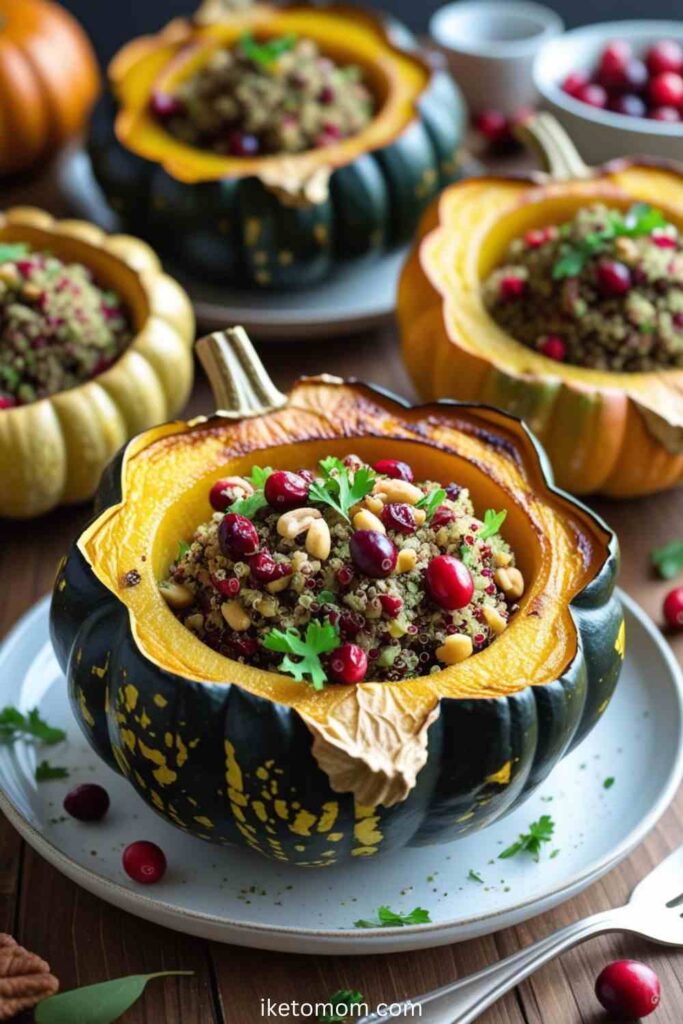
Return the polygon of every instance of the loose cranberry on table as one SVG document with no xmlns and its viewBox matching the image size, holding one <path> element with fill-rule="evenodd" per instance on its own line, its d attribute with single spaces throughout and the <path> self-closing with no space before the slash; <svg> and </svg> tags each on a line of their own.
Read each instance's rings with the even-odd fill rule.
<svg viewBox="0 0 683 1024">
<path fill-rule="evenodd" d="M 123 851 L 122 862 L 124 869 L 131 879 L 142 884 L 153 884 L 159 881 L 166 872 L 167 864 L 166 858 L 160 847 L 150 841 L 136 841 L 127 846 Z"/>
<path fill-rule="evenodd" d="M 361 647 L 352 643 L 345 643 L 331 653 L 328 666 L 331 677 L 337 682 L 348 685 L 356 684 L 364 679 L 367 672 L 368 662 L 367 656 Z"/>
<path fill-rule="evenodd" d="M 619 1017 L 633 1020 L 647 1016 L 656 1010 L 661 1000 L 661 990 L 658 976 L 651 968 L 637 961 L 625 960 L 615 962 L 607 966 L 598 977 L 595 990 L 599 1002 L 609 1013 Z"/>
<path fill-rule="evenodd" d="M 259 546 L 259 538 L 256 529 L 251 521 L 246 517 L 236 513 L 228 513 L 223 518 L 218 529 L 218 539 L 221 550 L 224 555 L 234 560 L 238 560 L 243 557 L 255 554 Z"/>
<path fill-rule="evenodd" d="M 488 109 L 479 113 L 476 117 L 474 122 L 476 130 L 490 142 L 495 143 L 502 141 L 508 135 L 508 121 L 504 114 L 499 111 L 492 109 Z"/>
<path fill-rule="evenodd" d="M 353 562 L 362 573 L 372 578 L 384 578 L 390 575 L 395 568 L 398 555 L 396 547 L 386 535 L 378 531 L 366 530 L 360 530 L 353 533 L 350 539 L 350 551 Z"/>
<path fill-rule="evenodd" d="M 463 562 L 451 555 L 439 555 L 430 560 L 426 572 L 426 582 L 428 591 L 435 602 L 447 610 L 455 610 L 463 608 L 471 601 L 474 591 L 474 584 L 470 571 Z"/>
<path fill-rule="evenodd" d="M 384 459 L 377 462 L 373 465 L 373 469 L 380 475 L 412 483 L 414 479 L 414 474 L 412 468 L 406 463 L 400 460 Z"/>
<path fill-rule="evenodd" d="M 683 586 L 672 589 L 666 596 L 663 603 L 663 612 L 666 623 L 671 628 L 677 630 L 683 630 Z"/>
<path fill-rule="evenodd" d="M 264 496 L 271 507 L 279 511 L 286 511 L 306 504 L 309 493 L 309 482 L 302 476 L 292 472 L 279 470 L 271 473 L 265 481 L 264 490 Z"/>
<path fill-rule="evenodd" d="M 88 822 L 101 820 L 109 810 L 110 800 L 107 791 L 100 785 L 93 783 L 79 785 L 70 790 L 64 799 L 63 806 L 66 812 L 72 817 L 80 821 Z"/>
</svg>

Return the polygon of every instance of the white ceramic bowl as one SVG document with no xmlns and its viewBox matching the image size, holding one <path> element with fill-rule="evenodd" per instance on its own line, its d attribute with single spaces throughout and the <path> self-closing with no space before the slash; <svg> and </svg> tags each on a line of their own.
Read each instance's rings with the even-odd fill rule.
<svg viewBox="0 0 683 1024">
<path fill-rule="evenodd" d="M 430 32 L 434 41 L 445 51 L 451 71 L 462 90 L 471 110 L 478 112 L 485 108 L 493 108 L 509 115 L 535 103 L 538 97 L 532 74 L 533 60 L 547 41 L 563 31 L 563 22 L 554 11 L 530 0 L 457 0 L 439 9 L 430 20 Z"/>
<path fill-rule="evenodd" d="M 562 92 L 561 84 L 568 73 L 574 70 L 589 72 L 593 70 L 604 47 L 612 39 L 623 39 L 631 43 L 636 54 L 642 55 L 652 43 L 662 39 L 675 39 L 683 43 L 683 21 L 661 21 L 635 20 L 597 24 L 571 31 L 546 43 L 537 56 L 534 67 L 534 78 L 544 106 L 551 111 L 569 132 L 583 157 L 592 164 L 627 155 L 639 155 L 683 160 L 683 123 L 673 125 L 644 118 L 634 118 L 591 107 Z"/>
</svg>

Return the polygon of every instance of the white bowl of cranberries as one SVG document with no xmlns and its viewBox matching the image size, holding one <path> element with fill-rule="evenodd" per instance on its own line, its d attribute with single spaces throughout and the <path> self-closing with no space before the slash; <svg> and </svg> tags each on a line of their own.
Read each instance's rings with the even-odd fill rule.
<svg viewBox="0 0 683 1024">
<path fill-rule="evenodd" d="M 683 160 L 683 22 L 638 20 L 598 24 L 571 31 L 547 43 L 537 57 L 534 68 L 535 81 L 545 107 L 551 110 L 569 132 L 586 161 L 597 163 L 628 155 Z"/>
</svg>

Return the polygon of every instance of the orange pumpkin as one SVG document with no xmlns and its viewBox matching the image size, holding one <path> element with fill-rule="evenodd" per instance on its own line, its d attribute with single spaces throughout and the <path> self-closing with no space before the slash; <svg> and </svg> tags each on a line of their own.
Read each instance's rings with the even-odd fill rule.
<svg viewBox="0 0 683 1024">
<path fill-rule="evenodd" d="M 0 0 L 0 174 L 14 173 L 28 168 L 41 158 L 48 156 L 83 128 L 99 91 L 99 74 L 95 56 L 87 36 L 73 17 L 59 5 L 48 0 Z"/>
</svg>

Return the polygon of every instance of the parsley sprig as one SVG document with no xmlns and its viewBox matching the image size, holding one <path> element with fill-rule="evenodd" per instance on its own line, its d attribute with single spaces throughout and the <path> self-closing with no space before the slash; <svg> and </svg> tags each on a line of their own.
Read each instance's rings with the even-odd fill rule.
<svg viewBox="0 0 683 1024">
<path fill-rule="evenodd" d="M 36 766 L 35 773 L 35 778 L 37 782 L 68 778 L 70 773 L 67 768 L 60 766 L 54 766 L 48 760 L 43 760 Z"/>
<path fill-rule="evenodd" d="M 522 852 L 529 852 L 537 863 L 538 862 L 543 844 L 550 842 L 555 830 L 555 824 L 550 815 L 543 815 L 539 820 L 530 824 L 528 832 L 520 834 L 519 839 L 499 855 L 499 859 L 508 859 Z"/>
<path fill-rule="evenodd" d="M 40 715 L 36 707 L 25 715 L 13 706 L 6 706 L 0 713 L 0 743 L 10 744 L 19 739 L 35 740 L 45 745 L 53 745 L 63 741 L 66 737 L 65 732 L 61 729 L 50 726 Z"/>
<path fill-rule="evenodd" d="M 485 540 L 490 538 L 497 534 L 506 518 L 507 514 L 507 510 L 502 510 L 498 513 L 493 509 L 487 509 L 484 514 L 483 526 L 478 533 L 479 540 Z"/>
<path fill-rule="evenodd" d="M 409 913 L 404 914 L 396 912 L 385 906 L 378 907 L 377 920 L 359 920 L 353 923 L 355 928 L 399 927 L 427 923 L 431 923 L 429 911 L 420 907 L 416 907 Z"/>
<path fill-rule="evenodd" d="M 651 234 L 654 230 L 667 227 L 667 222 L 662 212 L 645 203 L 637 203 L 632 205 L 625 215 L 618 210 L 609 210 L 604 227 L 590 233 L 580 241 L 564 243 L 561 247 L 559 258 L 554 265 L 552 275 L 556 281 L 579 275 L 591 258 L 607 249 L 609 244 L 619 237 L 636 238 Z"/>
<path fill-rule="evenodd" d="M 296 629 L 290 628 L 285 631 L 273 629 L 264 637 L 263 644 L 267 649 L 285 654 L 279 666 L 280 671 L 291 675 L 298 681 L 309 682 L 315 690 L 322 690 L 327 679 L 326 673 L 319 656 L 340 647 L 341 641 L 339 629 L 328 622 L 323 624 L 313 620 L 308 623 L 304 639 Z M 294 661 L 290 655 L 294 655 L 298 660 Z"/>
<path fill-rule="evenodd" d="M 442 488 L 437 488 L 425 494 L 417 503 L 415 507 L 423 509 L 426 514 L 426 520 L 430 521 L 437 509 L 442 503 L 446 497 L 446 491 Z"/>
<path fill-rule="evenodd" d="M 323 475 L 322 479 L 315 480 L 311 485 L 309 491 L 309 498 L 311 502 L 328 505 L 346 520 L 350 522 L 349 509 L 362 500 L 372 491 L 376 477 L 374 470 L 368 466 L 363 466 L 354 472 L 350 471 L 338 458 L 331 456 L 320 461 L 319 465 Z"/>
<path fill-rule="evenodd" d="M 256 41 L 251 33 L 244 33 L 240 39 L 240 47 L 247 59 L 264 67 L 268 67 L 274 63 L 285 53 L 292 49 L 296 43 L 297 39 L 296 35 L 292 33 L 260 43 Z"/>
<path fill-rule="evenodd" d="M 253 494 L 233 502 L 229 507 L 228 511 L 242 515 L 251 520 L 257 512 L 268 504 L 264 494 L 264 487 L 266 481 L 273 471 L 271 467 L 262 467 L 254 466 L 247 478 L 254 488 Z"/>
<path fill-rule="evenodd" d="M 332 1008 L 330 1013 L 325 1012 L 318 1017 L 320 1024 L 341 1024 L 350 1018 L 353 1007 L 363 1003 L 364 999 L 363 995 L 357 990 L 339 990 L 332 994 L 326 1002 Z"/>
<path fill-rule="evenodd" d="M 683 571 L 683 540 L 674 540 L 658 548 L 653 549 L 650 554 L 651 561 L 660 576 L 664 579 L 672 579 Z"/>
</svg>

